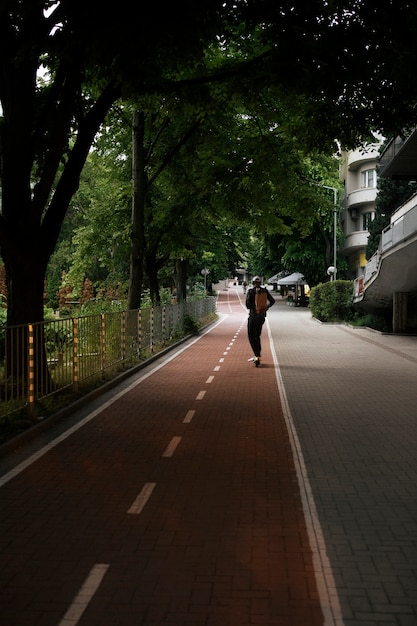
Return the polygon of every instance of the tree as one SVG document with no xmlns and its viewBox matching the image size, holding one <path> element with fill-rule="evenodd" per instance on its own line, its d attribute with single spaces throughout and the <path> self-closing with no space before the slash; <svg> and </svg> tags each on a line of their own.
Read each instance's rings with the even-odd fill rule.
<svg viewBox="0 0 417 626">
<path fill-rule="evenodd" d="M 283 86 L 289 94 L 305 94 L 305 109 L 313 121 L 306 129 L 304 140 L 329 146 L 337 136 L 346 144 L 354 143 L 372 128 L 394 132 L 417 121 L 417 85 L 408 79 L 417 61 L 413 35 L 417 29 L 417 6 L 404 2 L 404 11 L 390 0 L 382 0 L 376 5 L 352 1 L 332 3 L 258 0 L 242 3 L 223 0 L 178 1 L 164 6 L 149 2 L 135 20 L 123 10 L 111 11 L 97 0 L 3 0 L 0 7 L 0 64 L 2 212 L 0 216 L 0 247 L 6 270 L 8 294 L 8 325 L 42 321 L 45 273 L 91 145 L 108 112 L 118 99 L 145 93 L 180 93 L 186 99 L 204 101 L 205 86 L 214 81 L 228 81 L 238 96 L 245 91 L 254 97 L 267 83 Z M 48 71 L 44 81 L 37 77 L 39 69 Z M 217 53 L 209 56 L 210 45 Z"/>
<path fill-rule="evenodd" d="M 288 235 L 288 240 L 311 237 L 313 226 L 316 230 L 326 217 L 326 228 L 322 228 L 321 252 L 316 252 L 323 272 L 324 263 L 325 235 L 331 241 L 333 210 L 332 199 L 325 196 L 320 186 L 329 175 L 337 181 L 338 163 L 334 157 L 326 157 L 315 151 L 305 155 L 306 147 L 298 138 L 308 122 L 302 114 L 302 98 L 288 100 L 279 89 L 265 88 L 256 98 L 241 96 L 238 103 L 230 104 L 230 92 L 217 90 L 217 107 L 210 107 L 198 128 L 176 160 L 165 172 L 164 185 L 171 203 L 171 208 L 164 208 L 164 215 L 175 217 L 170 223 L 164 220 L 165 232 L 169 231 L 171 250 L 175 249 L 174 242 L 178 242 L 179 257 L 189 259 L 192 251 L 196 251 L 196 244 L 210 233 L 213 239 L 211 243 L 206 239 L 206 251 L 216 246 L 217 257 L 221 248 L 214 236 L 219 234 L 216 224 L 220 224 L 223 242 L 231 241 L 229 234 L 242 229 L 245 235 L 244 244 L 240 244 L 241 251 L 230 270 L 234 272 L 251 248 L 250 239 L 253 233 L 258 235 L 257 241 L 272 234 Z M 262 247 L 258 245 L 257 267 L 263 266 Z M 272 261 L 275 267 L 281 260 L 277 249 Z M 188 248 L 183 242 L 189 232 Z M 159 200 L 157 205 L 166 207 L 166 202 Z M 293 117 L 295 109 L 300 112 L 297 118 Z"/>
<path fill-rule="evenodd" d="M 122 287 L 123 291 L 127 289 L 129 266 L 129 228 L 131 187 L 130 178 L 130 161 L 126 162 L 124 152 L 104 148 L 106 137 L 102 137 L 90 153 L 81 176 L 80 186 L 71 203 L 71 212 L 78 212 L 79 221 L 72 231 L 68 240 L 61 243 L 57 250 L 71 242 L 72 252 L 68 259 L 70 263 L 68 278 L 75 289 L 76 295 L 80 295 L 84 280 L 88 278 L 93 282 L 96 290 L 105 291 L 110 287 L 115 290 Z"/>
<path fill-rule="evenodd" d="M 2 111 L 0 140 L 2 200 L 0 220 L 0 248 L 6 271 L 9 327 L 43 320 L 43 299 L 45 274 L 50 257 L 54 250 L 71 199 L 78 187 L 80 175 L 92 144 L 110 108 L 125 93 L 142 93 L 167 80 L 167 75 L 175 76 L 177 64 L 193 52 L 196 59 L 201 58 L 207 39 L 211 40 L 221 17 L 221 2 L 184 3 L 184 7 L 167 5 L 162 16 L 156 4 L 148 6 L 141 21 L 132 20 L 122 11 L 108 11 L 96 0 L 61 0 L 54 2 L 47 0 L 5 0 L 0 6 L 0 99 Z M 43 339 L 41 335 L 35 344 L 39 364 L 37 370 L 45 380 L 46 359 L 42 349 Z M 172 32 L 172 24 L 178 8 L 185 16 Z M 39 69 L 48 72 L 45 79 L 38 78 Z"/>
<path fill-rule="evenodd" d="M 208 5 L 204 2 L 191 9 L 187 4 L 187 17 L 172 33 L 169 22 L 171 9 L 166 7 L 162 19 L 155 7 L 147 7 L 147 19 L 131 25 L 125 13 L 105 11 L 98 1 L 61 0 L 57 3 L 39 0 L 22 2 L 3 2 L 0 11 L 0 96 L 3 113 L 1 132 L 2 215 L 0 221 L 0 248 L 6 268 L 9 297 L 8 320 L 10 325 L 42 320 L 43 310 L 43 285 L 47 264 L 54 249 L 71 199 L 78 187 L 80 175 L 92 143 L 110 108 L 123 95 L 123 89 L 140 92 L 149 84 L 154 85 L 163 73 L 174 69 L 184 53 L 201 52 L 204 38 L 211 37 L 215 21 L 213 13 L 211 25 L 197 35 L 196 27 L 206 15 Z M 44 66 L 50 74 L 44 83 L 37 78 L 37 71 Z M 169 62 L 170 54 L 175 46 L 176 56 Z M 191 33 L 183 34 L 192 26 Z"/>
<path fill-rule="evenodd" d="M 417 49 L 412 41 L 417 31 L 417 6 L 405 0 L 394 3 L 390 0 L 382 0 L 376 4 L 371 2 L 350 1 L 322 2 L 318 0 L 303 2 L 270 2 L 264 3 L 266 29 L 263 33 L 264 41 L 274 41 L 275 45 L 265 51 L 263 72 L 279 78 L 280 83 L 290 85 L 291 91 L 308 95 L 306 106 L 312 122 L 308 130 L 308 139 L 316 144 L 320 138 L 325 142 L 337 137 L 344 147 L 356 147 L 374 130 L 379 130 L 386 136 L 401 134 L 407 129 L 415 127 L 417 120 L 417 85 L 407 77 L 417 61 Z"/>
<path fill-rule="evenodd" d="M 177 121 L 174 133 L 169 132 L 169 141 L 166 143 L 165 137 L 171 126 L 170 112 L 165 106 L 161 111 L 156 111 L 157 115 L 146 116 L 143 111 L 134 111 L 132 128 L 133 160 L 132 167 L 133 189 L 131 229 L 131 252 L 128 309 L 136 309 L 140 307 L 143 278 L 145 262 L 148 270 L 148 275 L 151 280 L 151 292 L 153 299 L 159 300 L 159 291 L 157 287 L 157 268 L 156 255 L 158 248 L 158 235 L 152 237 L 152 241 L 147 247 L 146 224 L 152 221 L 152 203 L 149 198 L 149 191 L 183 146 L 198 127 L 198 122 L 193 120 L 189 121 L 187 116 L 185 127 Z M 181 298 L 185 300 L 185 285 L 182 264 L 177 260 L 177 268 L 176 275 L 181 277 L 179 281 Z M 162 117 L 162 122 L 160 113 L 165 113 Z"/>
</svg>

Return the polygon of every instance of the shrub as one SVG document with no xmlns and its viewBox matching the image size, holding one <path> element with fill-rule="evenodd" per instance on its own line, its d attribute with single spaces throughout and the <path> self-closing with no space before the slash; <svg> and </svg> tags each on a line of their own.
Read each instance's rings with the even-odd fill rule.
<svg viewBox="0 0 417 626">
<path fill-rule="evenodd" d="M 104 299 L 92 299 L 85 301 L 82 305 L 80 309 L 77 313 L 73 312 L 73 315 L 79 315 L 83 316 L 88 315 L 98 315 L 102 313 L 110 313 L 123 311 L 126 307 L 126 302 L 115 299 L 102 298 Z"/>
<path fill-rule="evenodd" d="M 196 335 L 199 334 L 200 326 L 201 328 L 199 321 L 193 317 L 189 315 L 185 315 L 184 318 L 184 332 L 187 334 L 192 334 Z"/>
<path fill-rule="evenodd" d="M 354 313 L 352 301 L 353 297 L 353 281 L 337 280 L 330 282 L 322 283 L 312 288 L 310 296 L 310 308 L 313 316 L 320 320 L 325 322 L 346 321 L 352 320 Z"/>
<path fill-rule="evenodd" d="M 352 321 L 352 325 L 358 327 L 366 327 L 371 328 L 378 331 L 388 333 L 392 332 L 392 321 L 382 314 L 380 315 L 368 313 L 366 314 L 356 313 Z"/>
</svg>

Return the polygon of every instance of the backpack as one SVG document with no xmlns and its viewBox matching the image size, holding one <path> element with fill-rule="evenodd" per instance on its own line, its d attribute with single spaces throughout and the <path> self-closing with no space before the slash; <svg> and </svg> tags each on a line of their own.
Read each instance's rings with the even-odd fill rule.
<svg viewBox="0 0 417 626">
<path fill-rule="evenodd" d="M 265 315 L 268 307 L 268 300 L 267 293 L 264 291 L 260 291 L 259 293 L 255 293 L 255 305 L 256 313 L 258 314 Z"/>
</svg>

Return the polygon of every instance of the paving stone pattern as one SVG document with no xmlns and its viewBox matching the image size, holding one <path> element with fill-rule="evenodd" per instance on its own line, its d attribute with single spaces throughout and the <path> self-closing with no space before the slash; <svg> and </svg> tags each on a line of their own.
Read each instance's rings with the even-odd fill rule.
<svg viewBox="0 0 417 626">
<path fill-rule="evenodd" d="M 290 308 L 281 303 L 269 315 L 271 331 L 294 423 L 300 443 L 338 593 L 345 626 L 416 626 L 417 620 L 417 337 L 383 335 L 370 330 L 339 325 L 321 324 L 314 320 L 307 309 Z"/>
<path fill-rule="evenodd" d="M 0 626 L 138 626 L 142 625 L 241 626 L 321 626 L 324 622 L 290 440 L 283 417 L 271 351 L 265 330 L 262 366 L 256 369 L 249 361 L 250 353 L 246 335 L 246 313 L 234 289 L 219 294 L 220 323 L 195 341 L 187 343 L 161 367 L 155 364 L 137 375 L 121 392 L 115 389 L 93 405 L 68 419 L 69 434 L 62 433 L 58 442 L 43 431 L 37 441 L 1 460 L 0 499 Z"/>
<path fill-rule="evenodd" d="M 0 454 L 0 626 L 404 626 L 417 626 L 417 337 L 390 336 L 346 326 L 317 323 L 308 309 L 289 307 L 278 296 L 263 333 L 263 362 L 258 369 L 251 364 L 242 289 L 218 289 L 219 323 L 208 332 L 183 344 L 119 385 L 12 452 Z"/>
</svg>

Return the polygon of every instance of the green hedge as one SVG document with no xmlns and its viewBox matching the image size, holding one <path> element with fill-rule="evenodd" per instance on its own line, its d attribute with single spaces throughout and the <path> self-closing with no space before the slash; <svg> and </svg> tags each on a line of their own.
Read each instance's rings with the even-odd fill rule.
<svg viewBox="0 0 417 626">
<path fill-rule="evenodd" d="M 353 281 L 341 280 L 328 282 L 319 284 L 311 289 L 310 298 L 310 309 L 314 317 L 324 322 L 349 321 L 353 319 L 354 311 L 352 303 L 353 299 Z"/>
</svg>

